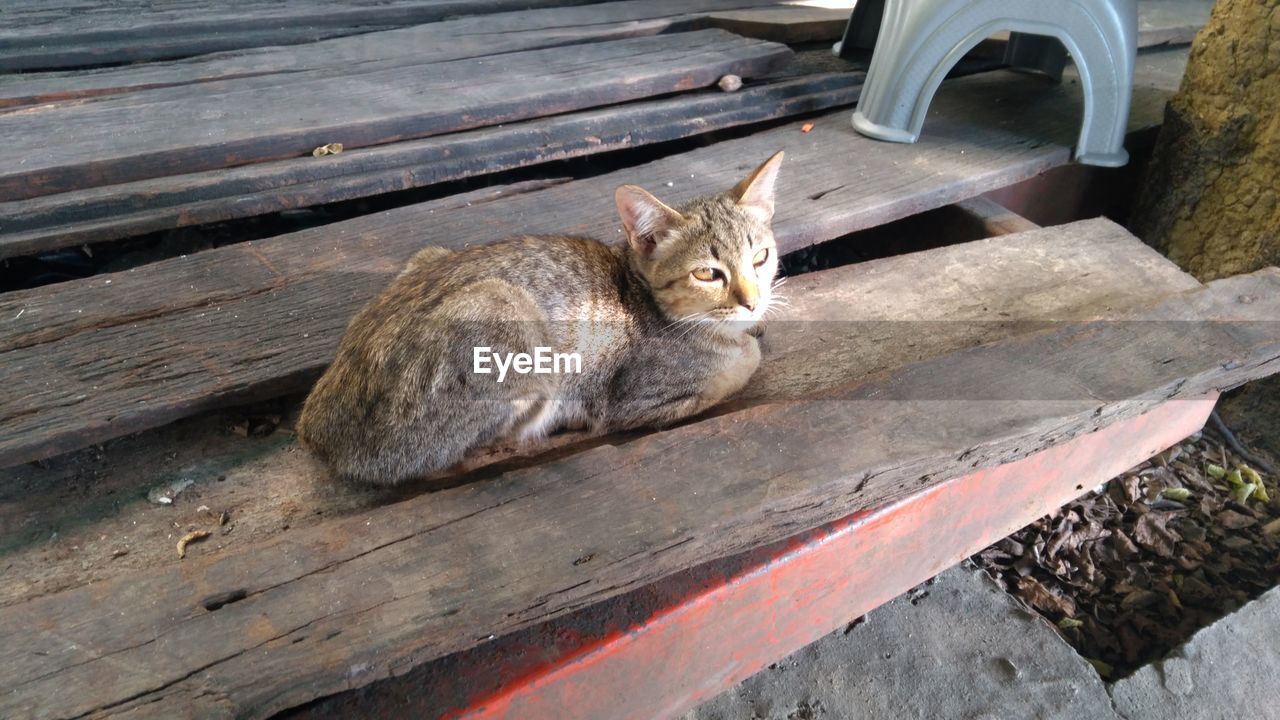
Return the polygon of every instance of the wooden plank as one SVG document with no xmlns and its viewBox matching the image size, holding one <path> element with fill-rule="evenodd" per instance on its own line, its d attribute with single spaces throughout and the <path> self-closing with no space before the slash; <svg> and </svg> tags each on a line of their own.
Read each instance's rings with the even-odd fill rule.
<svg viewBox="0 0 1280 720">
<path fill-rule="evenodd" d="M 319 160 L 307 157 L 87 189 L 0 204 L 0 258 L 121 238 L 146 232 L 243 217 L 417 187 L 551 161 L 652 144 L 726 128 L 856 103 L 862 73 L 809 76 L 748 87 L 734 94 L 715 91 L 537 119 L 496 128 L 487 128 L 349 151 Z"/>
<path fill-rule="evenodd" d="M 982 235 L 989 237 L 1010 234 L 1035 229 L 1039 226 L 990 199 L 985 197 L 976 197 L 959 202 L 955 206 L 963 215 L 967 222 L 977 225 Z"/>
<path fill-rule="evenodd" d="M 709 16 L 710 25 L 741 35 L 791 44 L 839 40 L 841 38 L 849 19 L 852 7 L 842 8 L 799 6 L 784 6 L 717 12 Z"/>
<path fill-rule="evenodd" d="M 315 147 L 337 141 L 354 148 L 514 121 L 712 85 L 724 74 L 756 76 L 783 65 L 792 54 L 785 46 L 708 30 L 507 54 L 483 59 L 394 68 L 260 88 L 236 89 L 254 79 L 224 82 L 215 93 L 209 86 L 181 88 L 183 95 L 135 104 L 148 93 L 71 106 L 46 105 L 0 116 L 0 132 L 30 152 L 0 163 L 0 199 L 15 200 L 88 187 L 306 155 Z M 55 136 L 75 141 L 50 143 Z"/>
<path fill-rule="evenodd" d="M 859 384 L 797 401 L 762 404 L 455 489 L 434 493 L 175 569 L 115 579 L 0 610 L 0 654 L 12 688 L 0 700 L 4 713 L 73 716 L 89 713 L 165 718 L 179 712 L 204 716 L 262 717 L 320 695 L 354 687 L 635 588 L 701 562 L 739 552 L 898 498 L 978 468 L 1009 462 L 1179 397 L 1194 398 L 1280 369 L 1280 271 L 1273 269 L 1170 298 L 1147 311 L 1091 322 L 1070 322 L 912 365 Z M 1100 221 L 1044 230 L 1060 243 L 1123 230 Z M 711 460 L 725 471 L 710 476 L 697 469 Z"/>
<path fill-rule="evenodd" d="M 1191 44 L 1198 32 L 1207 23 L 1214 4 L 1213 0 L 1147 0 L 1139 3 L 1138 34 L 1140 47 L 1153 47 L 1159 45 Z"/>
<path fill-rule="evenodd" d="M 592 0 L 393 0 L 377 2 L 358 0 L 285 1 L 241 0 L 233 8 L 196 0 L 105 0 L 78 1 L 10 0 L 4 8 L 5 23 L 0 32 L 0 71 L 24 71 L 183 57 L 232 49 L 312 41 L 321 38 L 355 34 L 382 27 L 428 23 L 452 16 L 492 13 L 538 7 L 583 4 Z"/>
<path fill-rule="evenodd" d="M 377 69 L 460 59 L 583 42 L 653 34 L 679 29 L 718 27 L 744 36 L 789 43 L 840 39 L 850 11 L 801 6 L 769 6 L 777 0 L 624 0 L 592 5 L 540 9 L 463 18 L 288 47 L 272 47 L 214 54 L 181 62 L 155 63 L 87 71 L 28 74 L 0 79 L 0 108 L 123 93 L 137 90 L 254 77 L 263 85 L 280 84 L 323 73 L 348 72 L 354 67 Z M 1139 4 L 1139 47 L 1189 43 L 1195 32 L 1207 21 L 1211 0 L 1145 0 Z"/>
<path fill-rule="evenodd" d="M 672 201 L 729 187 L 759 159 L 785 148 L 796 181 L 782 181 L 775 232 L 785 252 L 987 192 L 1069 162 L 1080 101 L 1070 84 L 1052 85 L 1016 73 L 998 72 L 943 84 L 921 142 L 914 145 L 884 144 L 853 134 L 845 111 L 819 118 L 808 134 L 791 125 L 641 166 L 466 211 L 438 209 L 429 203 L 258 242 L 245 243 L 160 262 L 141 269 L 0 296 L 0 363 L 7 377 L 0 390 L 0 466 L 26 461 L 157 425 L 210 408 L 305 388 L 327 363 L 350 316 L 426 243 L 421 228 L 430 226 L 430 241 L 453 248 L 521 233 L 570 233 L 616 239 L 618 230 L 609 198 L 615 186 L 628 182 L 650 186 Z M 1160 120 L 1167 91 L 1138 82 L 1130 118 L 1132 127 L 1151 127 Z"/>
<path fill-rule="evenodd" d="M 791 278 L 783 289 L 791 305 L 765 335 L 765 363 L 748 396 L 765 403 L 820 392 L 900 366 L 993 341 L 1057 320 L 1087 319 L 1202 286 L 1145 244 L 1098 232 L 1068 246 L 1037 234 L 951 245 L 920 255 L 897 256 Z M 216 540 L 237 545 L 307 528 L 332 518 L 359 514 L 388 500 L 384 494 L 345 486 L 327 491 L 315 468 L 283 431 L 267 437 L 239 437 L 225 430 L 233 421 L 215 414 L 110 443 L 104 452 L 75 453 L 55 461 L 0 470 L 0 543 L 11 582 L 0 584 L 0 606 L 132 571 L 174 565 L 172 523 L 205 522 L 196 508 L 201 505 L 230 513 L 236 530 Z M 503 448 L 487 456 L 480 476 L 493 475 L 495 461 L 508 468 L 547 460 L 547 454 L 580 451 L 581 437 L 559 435 L 552 450 Z M 163 487 L 178 481 L 196 483 L 170 508 L 141 501 L 139 488 Z M 82 491 L 80 475 L 86 461 L 91 468 L 104 468 Z M 493 199 L 473 195 L 449 198 L 459 205 Z M 933 280 L 922 284 L 905 278 L 913 273 Z M 202 545 L 197 552 L 213 552 L 212 545 Z M 120 506 L 120 497 L 140 498 Z"/>
<path fill-rule="evenodd" d="M 1143 49 L 1190 44 L 1199 30 L 1206 24 L 1213 6 L 1213 0 L 1138 0 L 1138 13 L 1137 41 L 1139 49 Z M 993 35 L 980 43 L 972 52 L 983 57 L 1002 58 L 1009 38 L 1007 30 Z"/>
<path fill-rule="evenodd" d="M 293 83 L 303 79 L 350 73 L 352 69 L 373 70 L 470 58 L 579 43 L 655 34 L 676 29 L 697 29 L 711 26 L 701 15 L 727 9 L 759 6 L 775 0 L 627 0 L 597 4 L 547 8 L 467 17 L 292 46 L 264 47 L 209 55 L 180 62 L 154 63 L 84 71 L 26 74 L 0 80 L 0 108 L 232 79 L 255 78 L 255 87 Z"/>
<path fill-rule="evenodd" d="M 414 717 L 423 720 L 495 720 L 635 718 L 675 718 L 800 649 L 913 588 L 1013 532 L 1058 509 L 1091 488 L 1126 471 L 1202 428 L 1218 397 L 1212 394 L 1201 399 L 1170 401 L 1153 410 L 998 467 L 978 469 L 885 506 L 861 512 L 776 543 L 675 574 L 643 588 L 361 688 L 331 696 L 278 715 L 276 720 L 340 720 L 369 717 Z"/>
</svg>

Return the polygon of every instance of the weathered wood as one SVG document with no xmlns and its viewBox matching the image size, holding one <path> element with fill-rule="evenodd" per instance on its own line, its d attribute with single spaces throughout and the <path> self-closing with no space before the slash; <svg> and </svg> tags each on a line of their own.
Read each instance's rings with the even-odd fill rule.
<svg viewBox="0 0 1280 720">
<path fill-rule="evenodd" d="M 1214 4 L 1213 0 L 1150 0 L 1139 3 L 1138 34 L 1141 47 L 1152 47 L 1162 45 L 1190 44 L 1194 37 L 1207 22 Z"/>
<path fill-rule="evenodd" d="M 34 459 L 164 423 L 213 407 L 303 389 L 328 361 L 351 314 L 397 272 L 412 253 L 429 243 L 453 248 L 521 233 L 564 232 L 616 239 L 618 231 L 610 198 L 613 188 L 627 181 L 649 186 L 672 202 L 729 187 L 756 162 L 781 148 L 788 151 L 775 230 L 784 252 L 981 194 L 1068 162 L 1079 115 L 1076 89 L 1002 71 L 943 84 L 921 141 L 914 145 L 884 144 L 853 134 L 845 111 L 819 118 L 809 134 L 791 126 L 719 144 L 643 166 L 472 209 L 447 211 L 428 203 L 267 240 L 230 246 L 115 274 L 0 296 L 0 363 L 7 377 L 0 390 L 0 466 Z M 1138 79 L 1130 121 L 1134 128 L 1157 124 L 1168 90 L 1144 86 Z"/>
<path fill-rule="evenodd" d="M 366 71 L 470 58 L 565 45 L 654 34 L 679 29 L 693 30 L 712 26 L 703 13 L 763 5 L 775 0 L 625 0 L 582 6 L 548 8 L 459 18 L 388 31 L 373 32 L 293 46 L 267 47 L 213 54 L 180 62 L 153 63 L 96 70 L 29 74 L 0 79 L 0 108 L 231 79 L 254 78 L 254 87 L 289 84 L 310 78 L 349 74 L 355 69 Z"/>
<path fill-rule="evenodd" d="M 44 0 L 10 0 L 4 7 L 4 28 L 0 30 L 0 71 L 21 71 L 184 57 L 232 49 L 313 41 L 322 38 L 361 33 L 372 29 L 431 22 L 452 16 L 493 13 L 530 8 L 589 3 L 593 0 L 394 0 L 379 3 L 362 0 L 287 1 L 253 0 L 236 2 L 234 8 L 196 0 L 107 0 L 100 2 L 48 2 Z"/>
<path fill-rule="evenodd" d="M 1140 49 L 1190 44 L 1196 34 L 1207 22 L 1214 0 L 1138 0 L 1138 15 L 1137 42 Z M 975 52 L 984 56 L 1002 57 L 1009 38 L 1009 32 L 999 32 L 980 43 Z"/>
<path fill-rule="evenodd" d="M 210 85 L 154 91 L 71 106 L 46 105 L 0 115 L 0 130 L 23 154 L 0 161 L 0 199 L 15 200 L 88 187 L 306 155 L 316 147 L 335 142 L 355 148 L 604 105 L 712 85 L 725 73 L 756 77 L 784 64 L 792 53 L 783 45 L 734 36 L 721 30 L 708 30 L 506 54 L 480 59 L 412 66 L 302 81 L 281 86 L 239 89 L 254 79 L 221 82 L 216 91 Z M 152 93 L 165 94 L 165 99 L 148 98 Z"/>
<path fill-rule="evenodd" d="M 1030 235 L 959 244 L 791 278 L 782 290 L 790 303 L 765 334 L 765 363 L 745 396 L 755 403 L 774 402 L 830 389 L 904 364 L 998 340 L 1054 320 L 1087 319 L 1202 286 L 1150 248 L 1114 233 L 1077 233 L 1069 243 L 1056 242 L 1057 236 Z M 94 451 L 66 456 L 54 462 L 0 470 L 0 543 L 11 582 L 0 584 L 0 606 L 132 571 L 173 565 L 172 522 L 200 527 L 209 521 L 195 509 L 200 505 L 231 513 L 236 531 L 216 540 L 238 545 L 359 513 L 389 500 L 381 493 L 349 487 L 326 488 L 305 453 L 296 451 L 285 431 L 263 438 L 230 435 L 217 415 L 111 442 L 102 458 Z M 495 474 L 494 462 L 508 468 L 545 462 L 551 455 L 581 451 L 584 439 L 567 434 L 535 448 L 498 447 L 475 464 L 488 466 L 470 478 Z M 163 487 L 178 480 L 195 482 L 172 508 L 139 501 L 119 507 L 119 497 L 141 497 L 141 488 Z M 77 474 L 86 455 L 92 467 L 108 468 L 82 488 Z M 458 205 L 492 198 L 455 196 Z M 217 552 L 212 545 L 201 545 L 198 554 Z M 34 534 L 33 521 L 46 532 Z"/>
<path fill-rule="evenodd" d="M 415 717 L 424 720 L 495 720 L 635 718 L 675 718 L 835 630 L 934 577 L 1010 533 L 1052 513 L 1098 483 L 1115 477 L 1200 430 L 1215 405 L 1215 393 L 1200 399 L 1165 403 L 1153 410 L 998 467 L 976 469 L 892 503 L 829 523 L 768 545 L 679 572 L 638 589 L 354 690 L 339 693 L 274 716 L 278 720 L 342 720 L 369 717 Z M 902 634 L 902 643 L 936 640 L 938 635 Z M 880 671 L 879 662 L 849 669 L 850 674 Z M 872 710 L 864 715 L 884 718 L 892 713 Z M 934 677 L 931 667 L 918 680 L 927 683 Z M 742 710 L 728 712 L 728 718 L 747 718 Z M 813 716 L 793 712 L 788 720 Z"/>
<path fill-rule="evenodd" d="M 261 717 L 323 694 L 362 684 L 617 594 L 704 561 L 745 550 L 894 499 L 975 468 L 1006 462 L 1166 402 L 1238 384 L 1280 367 L 1280 272 L 1272 270 L 1179 295 L 1124 321 L 1070 322 L 902 368 L 863 383 L 802 400 L 758 405 L 479 483 L 426 496 L 175 569 L 112 580 L 0 610 L 0 654 L 11 689 L 0 700 L 6 715 L 39 711 L 53 718 L 95 712 L 153 717 L 175 715 Z M 1124 233 L 1100 221 L 1041 233 Z M 220 606 L 214 599 L 242 598 Z M 710 462 L 722 472 L 701 471 Z"/>
<path fill-rule="evenodd" d="M 1010 234 L 1035 229 L 1039 226 L 990 199 L 983 197 L 975 197 L 957 203 L 956 207 L 963 215 L 967 222 L 977 225 L 982 235 L 988 237 Z"/>
<path fill-rule="evenodd" d="M 123 93 L 137 90 L 252 77 L 260 85 L 281 84 L 311 77 L 347 73 L 353 68 L 378 69 L 438 62 L 584 42 L 654 34 L 679 29 L 718 27 L 744 36 L 789 43 L 840 39 L 849 11 L 799 6 L 765 7 L 776 0 L 624 0 L 585 6 L 549 8 L 458 19 L 293 46 L 260 48 L 210 55 L 181 62 L 152 63 L 91 71 L 57 72 L 0 77 L 0 108 Z M 1188 43 L 1208 17 L 1211 0 L 1146 0 L 1139 5 L 1139 47 Z"/>
<path fill-rule="evenodd" d="M 1044 231 L 987 239 L 790 278 L 784 288 L 790 307 L 769 328 L 765 338 L 766 361 L 745 390 L 732 403 L 741 407 L 810 398 L 905 365 L 1046 327 L 1054 323 L 1109 317 L 1167 296 L 1200 290 L 1203 286 L 1108 221 L 1089 221 Z"/>
<path fill-rule="evenodd" d="M 657 143 L 726 128 L 856 103 L 862 73 L 810 76 L 764 84 L 727 94 L 717 90 L 533 120 L 496 128 L 488 128 L 350 151 L 320 159 L 307 157 L 94 188 L 0 204 L 0 258 L 120 238 L 147 232 L 242 217 L 418 187 L 555 160 Z"/>
<path fill-rule="evenodd" d="M 837 9 L 822 7 L 791 6 L 715 12 L 708 17 L 711 25 L 741 35 L 791 44 L 841 39 L 852 9 Z"/>
</svg>

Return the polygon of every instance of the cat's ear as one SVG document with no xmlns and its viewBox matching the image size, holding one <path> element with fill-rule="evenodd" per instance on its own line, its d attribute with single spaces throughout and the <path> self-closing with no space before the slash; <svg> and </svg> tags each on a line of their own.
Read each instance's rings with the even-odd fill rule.
<svg viewBox="0 0 1280 720">
<path fill-rule="evenodd" d="M 684 218 L 679 212 L 671 208 L 643 189 L 634 185 L 623 185 L 615 191 L 615 201 L 624 229 L 632 248 L 645 257 L 652 255 L 660 238 L 670 229 L 683 222 Z"/>
<path fill-rule="evenodd" d="M 775 183 L 784 152 L 780 151 L 771 157 L 732 189 L 730 193 L 740 207 L 752 214 L 765 223 L 771 222 L 774 212 Z"/>
</svg>

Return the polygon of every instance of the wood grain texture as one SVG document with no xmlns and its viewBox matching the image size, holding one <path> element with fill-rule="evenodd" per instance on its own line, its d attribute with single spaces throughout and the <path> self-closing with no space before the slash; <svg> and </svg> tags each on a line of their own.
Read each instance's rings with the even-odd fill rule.
<svg viewBox="0 0 1280 720">
<path fill-rule="evenodd" d="M 147 232 L 254 215 L 412 188 L 546 162 L 662 142 L 730 127 L 819 111 L 856 102 L 862 73 L 814 75 L 749 87 L 732 94 L 716 90 L 589 111 L 349 151 L 319 159 L 306 157 L 100 187 L 0 204 L 0 258 L 120 238 Z"/>
<path fill-rule="evenodd" d="M 141 90 L 253 77 L 258 85 L 283 84 L 308 77 L 338 76 L 355 68 L 377 69 L 444 61 L 578 43 L 716 26 L 740 35 L 787 43 L 839 40 L 849 11 L 799 6 L 773 6 L 774 0 L 624 0 L 592 5 L 538 9 L 464 18 L 283 47 L 262 47 L 207 55 L 178 62 L 160 62 L 101 69 L 26 74 L 0 78 L 0 108 L 119 94 Z M 1206 20 L 1212 3 L 1207 0 L 1145 0 L 1139 4 L 1139 47 L 1188 43 Z"/>
<path fill-rule="evenodd" d="M 1200 30 L 1207 22 L 1213 6 L 1213 0 L 1146 0 L 1139 3 L 1138 35 L 1141 48 L 1160 45 L 1190 44 Z"/>
<path fill-rule="evenodd" d="M 133 91 L 233 79 L 253 78 L 255 87 L 287 84 L 310 78 L 338 76 L 352 72 L 440 62 L 581 43 L 656 34 L 678 28 L 689 30 L 712 26 L 703 13 L 763 5 L 774 0 L 627 0 L 589 5 L 545 8 L 459 18 L 284 47 L 256 47 L 239 51 L 211 54 L 178 62 L 160 62 L 101 69 L 27 74 L 0 79 L 0 108 L 124 93 Z"/>
<path fill-rule="evenodd" d="M 51 718 L 93 713 L 163 718 L 180 711 L 214 717 L 262 717 L 322 694 L 354 687 L 617 594 L 704 561 L 732 554 L 903 496 L 978 467 L 1000 464 L 1175 399 L 1227 387 L 1280 369 L 1280 273 L 1274 269 L 1170 297 L 1150 308 L 1119 313 L 1102 320 L 1068 322 L 896 369 L 857 384 L 787 402 L 769 402 L 624 442 L 605 445 L 562 460 L 409 501 L 171 570 L 118 578 L 0 610 L 0 658 L 8 672 L 10 691 L 0 696 L 0 711 L 22 715 L 37 706 Z M 1084 237 L 1124 231 L 1100 221 L 1036 232 Z M 726 471 L 709 474 L 700 470 L 709 462 Z"/>
<path fill-rule="evenodd" d="M 788 278 L 784 291 L 790 306 L 768 329 L 764 342 L 766 360 L 749 385 L 730 405 L 741 407 L 804 399 L 914 363 L 1067 322 L 1112 317 L 1167 296 L 1201 290 L 1203 285 L 1111 222 L 1097 220 L 1007 237 L 997 237 Z"/>
<path fill-rule="evenodd" d="M 1035 229 L 1039 226 L 987 197 L 975 197 L 956 203 L 956 207 L 963 215 L 967 221 L 975 225 L 982 236 L 989 237 L 1010 234 Z"/>
<path fill-rule="evenodd" d="M 728 188 L 762 159 L 783 148 L 788 158 L 780 185 L 775 231 L 784 252 L 988 192 L 1068 162 L 1076 129 L 1077 88 L 1002 71 L 943 84 L 921 141 L 913 146 L 881 143 L 853 134 L 844 111 L 820 118 L 808 134 L 791 125 L 634 168 L 471 209 L 446 209 L 427 203 L 263 241 L 239 244 L 109 275 L 0 296 L 0 361 L 8 381 L 0 385 L 0 465 L 23 462 L 161 424 L 213 407 L 303 389 L 326 365 L 350 316 L 424 244 L 459 247 L 522 233 L 573 233 L 609 239 L 619 237 L 610 195 L 617 185 L 637 182 L 672 202 Z M 1158 123 L 1168 90 L 1136 85 L 1130 126 L 1148 128 Z"/>
<path fill-rule="evenodd" d="M 311 77 L 330 77 L 351 72 L 353 68 L 382 69 L 587 42 L 655 34 L 678 29 L 717 27 L 745 36 L 788 43 L 834 40 L 841 38 L 849 11 L 799 6 L 776 6 L 773 0 L 624 0 L 583 6 L 547 8 L 463 18 L 285 47 L 264 47 L 208 55 L 179 62 L 159 62 L 87 71 L 32 73 L 0 78 L 0 109 L 39 103 L 71 100 L 223 80 L 253 78 L 256 86 L 280 85 Z M 1145 0 L 1139 4 L 1139 46 L 1145 48 L 1165 44 L 1188 44 L 1208 17 L 1211 0 Z"/>
<path fill-rule="evenodd" d="M 164 89 L 80 105 L 45 105 L 0 115 L 0 133 L 27 150 L 20 158 L 0 160 L 0 199 L 17 200 L 83 188 L 307 155 L 317 146 L 339 141 L 350 149 L 571 111 L 712 85 L 725 74 L 755 77 L 785 64 L 792 54 L 785 46 L 708 30 L 506 54 L 485 58 L 363 72 L 268 87 L 253 87 L 254 78 L 197 87 Z"/>
<path fill-rule="evenodd" d="M 1214 0 L 1138 0 L 1138 13 L 1137 43 L 1140 50 L 1165 46 L 1189 45 L 1203 26 L 1207 23 Z M 1002 57 L 1010 34 L 1005 30 L 981 42 L 974 52 L 989 57 Z"/>
<path fill-rule="evenodd" d="M 745 36 L 792 44 L 840 40 L 850 17 L 851 9 L 836 9 L 821 7 L 795 6 L 781 6 L 716 12 L 709 15 L 709 21 L 711 25 Z"/>
<path fill-rule="evenodd" d="M 232 7 L 198 0 L 99 0 L 88 2 L 69 0 L 11 0 L 4 5 L 4 25 L 0 32 L 0 71 L 24 71 L 185 57 L 232 49 L 305 42 L 400 25 L 428 23 L 448 17 L 587 3 L 592 0 L 322 0 L 315 2 L 304 0 L 241 0 Z"/>
</svg>

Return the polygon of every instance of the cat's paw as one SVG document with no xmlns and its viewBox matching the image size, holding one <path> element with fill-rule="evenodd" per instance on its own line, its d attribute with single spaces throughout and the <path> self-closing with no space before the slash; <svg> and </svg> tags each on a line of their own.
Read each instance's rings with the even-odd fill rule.
<svg viewBox="0 0 1280 720">
<path fill-rule="evenodd" d="M 746 330 L 746 334 L 757 339 L 757 340 L 762 339 L 765 333 L 765 329 L 763 324 L 757 324 Z"/>
</svg>

